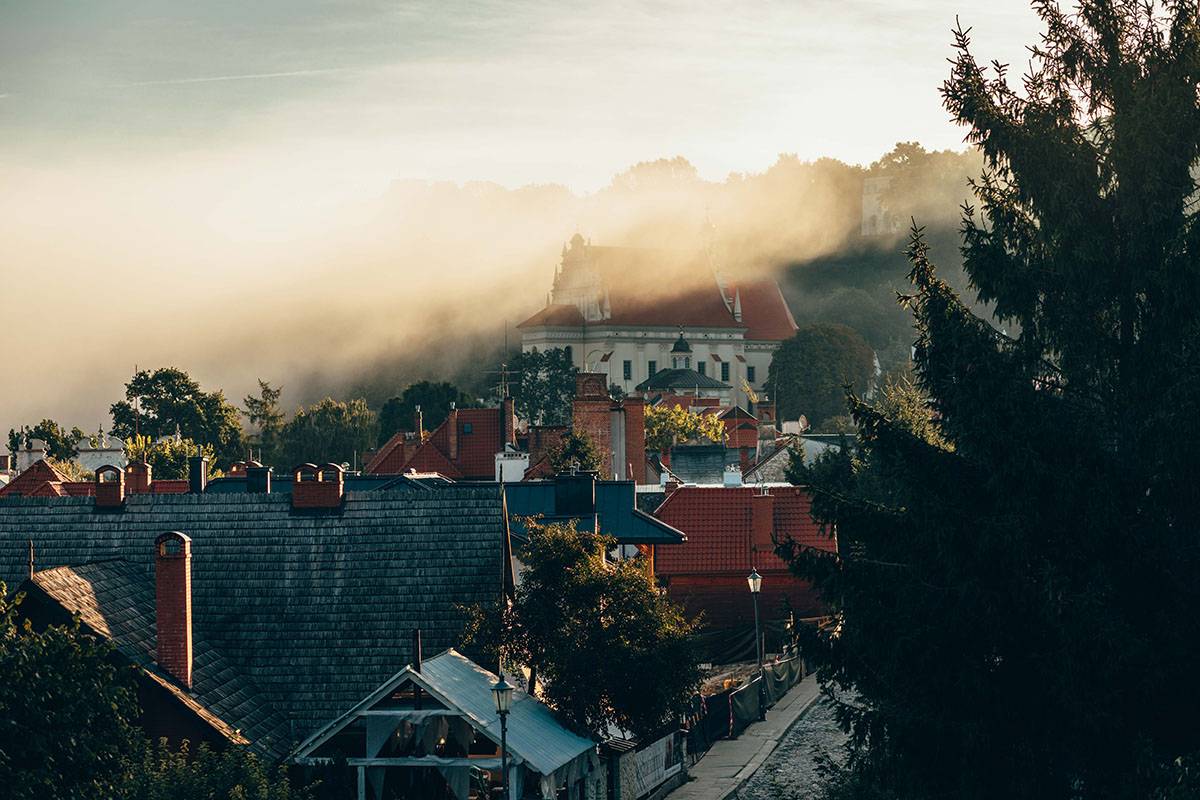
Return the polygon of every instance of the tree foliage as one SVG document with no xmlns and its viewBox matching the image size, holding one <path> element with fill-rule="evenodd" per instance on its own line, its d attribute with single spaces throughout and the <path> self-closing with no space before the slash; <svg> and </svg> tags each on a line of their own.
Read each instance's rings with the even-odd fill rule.
<svg viewBox="0 0 1200 800">
<path fill-rule="evenodd" d="M 512 395 L 516 412 L 521 418 L 538 425 L 562 425 L 570 423 L 575 387 L 575 376 L 578 371 L 571 363 L 571 359 L 564 348 L 553 348 L 538 352 L 522 352 L 513 358 L 510 366 L 517 377 L 512 387 Z"/>
<path fill-rule="evenodd" d="M 378 437 L 378 419 L 361 398 L 344 402 L 326 398 L 311 406 L 300 408 L 291 421 L 284 425 L 281 434 L 281 448 L 283 463 L 289 467 L 302 463 L 346 463 L 361 462 L 366 451 L 374 447 Z"/>
<path fill-rule="evenodd" d="M 842 709 L 852 733 L 852 756 L 834 791 L 837 797 L 1101 798 L 1194 796 L 1196 785 L 1200 597 L 1197 593 L 1200 465 L 1186 446 L 1200 435 L 1200 230 L 1194 210 L 1200 138 L 1200 32 L 1195 5 L 1084 0 L 1071 16 L 1049 2 L 1034 5 L 1046 28 L 1020 92 L 1010 86 L 1005 69 L 978 65 L 965 32 L 943 93 L 947 106 L 985 156 L 987 168 L 975 186 L 980 209 L 965 208 L 962 231 L 964 266 L 978 294 L 1016 334 L 1005 337 L 973 315 L 935 270 L 918 230 L 909 249 L 912 308 L 917 322 L 916 373 L 923 404 L 853 405 L 860 436 L 856 452 L 825 460 L 808 475 L 817 516 L 838 526 L 839 557 L 822 556 L 785 542 L 780 549 L 839 612 L 836 634 L 818 635 L 808 650 L 823 681 L 853 689 L 859 701 Z"/>
<path fill-rule="evenodd" d="M 767 391 L 773 395 L 780 419 L 797 419 L 804 414 L 815 429 L 820 429 L 825 420 L 846 413 L 846 386 L 861 395 L 868 390 L 874 377 L 874 352 L 861 335 L 844 325 L 828 324 L 812 324 L 800 328 L 793 337 L 782 343 L 773 356 L 766 384 Z"/>
<path fill-rule="evenodd" d="M 585 431 L 576 432 L 572 430 L 566 433 L 561 440 L 548 450 L 547 457 L 552 470 L 556 473 L 568 472 L 574 469 L 584 471 L 597 471 L 601 469 L 601 454 L 594 441 Z"/>
<path fill-rule="evenodd" d="M 646 448 L 666 454 L 674 445 L 697 440 L 719 443 L 725 441 L 726 433 L 724 423 L 716 415 L 698 413 L 675 403 L 675 405 L 647 406 L 645 413 Z"/>
<path fill-rule="evenodd" d="M 286 416 L 280 405 L 281 387 L 273 387 L 269 382 L 258 379 L 259 395 L 247 395 L 243 401 L 244 412 L 252 425 L 257 426 L 257 433 L 251 443 L 259 449 L 258 460 L 265 464 L 275 464 L 280 456 L 281 436 Z"/>
<path fill-rule="evenodd" d="M 80 440 L 87 438 L 86 434 L 77 426 L 69 430 L 52 419 L 44 419 L 32 427 L 24 426 L 19 429 L 10 429 L 8 436 L 9 451 L 14 453 L 28 445 L 34 440 L 41 440 L 45 442 L 48 456 L 61 461 L 69 461 L 78 455 L 77 445 Z"/>
<path fill-rule="evenodd" d="M 303 800 L 313 795 L 309 789 L 298 790 L 293 788 L 283 766 L 272 771 L 252 753 L 240 747 L 231 746 L 217 752 L 204 743 L 193 749 L 185 740 L 180 748 L 173 748 L 164 740 L 153 744 L 146 742 L 137 751 L 128 768 L 128 776 L 119 800 Z"/>
<path fill-rule="evenodd" d="M 40 800 L 48 797 L 106 800 L 117 795 L 126 773 L 123 759 L 141 742 L 134 724 L 137 712 L 132 668 L 117 666 L 110 646 L 84 633 L 77 622 L 68 626 L 52 626 L 37 633 L 17 617 L 23 595 L 7 598 L 7 587 L 0 581 L 0 785 L 10 800 Z"/>
<path fill-rule="evenodd" d="M 544 698 L 578 729 L 600 736 L 611 724 L 642 737 L 656 735 L 665 725 L 676 724 L 701 679 L 690 638 L 695 626 L 657 588 L 642 558 L 610 564 L 602 554 L 616 545 L 612 536 L 577 530 L 573 524 L 540 524 L 528 521 L 529 543 L 520 551 L 526 569 L 511 608 L 473 609 L 468 645 L 502 655 L 505 665 L 529 665 L 544 687 Z"/>
<path fill-rule="evenodd" d="M 197 443 L 211 447 L 219 464 L 223 467 L 244 457 L 245 438 L 237 408 L 227 401 L 222 391 L 204 392 L 198 383 L 182 370 L 174 367 L 165 367 L 152 370 L 139 370 L 126 385 L 125 399 L 111 405 L 112 434 L 128 440 L 139 434 L 155 439 L 178 434 Z"/>
<path fill-rule="evenodd" d="M 156 480 L 175 480 L 189 478 L 189 458 L 202 455 L 210 458 L 210 463 L 215 460 L 215 455 L 211 446 L 197 444 L 189 439 L 169 437 L 156 441 L 140 434 L 127 443 L 125 449 L 126 457 L 131 461 L 144 461 L 152 467 L 152 477 Z M 220 475 L 219 470 L 211 473 L 214 478 Z"/>
<path fill-rule="evenodd" d="M 388 399 L 383 405 L 379 414 L 379 431 L 378 444 L 382 445 L 396 433 L 402 431 L 415 431 L 415 417 L 417 406 L 421 409 L 422 425 L 425 430 L 433 430 L 447 418 L 451 407 L 465 408 L 477 405 L 469 396 L 451 382 L 420 381 L 405 388 L 401 395 Z"/>
</svg>

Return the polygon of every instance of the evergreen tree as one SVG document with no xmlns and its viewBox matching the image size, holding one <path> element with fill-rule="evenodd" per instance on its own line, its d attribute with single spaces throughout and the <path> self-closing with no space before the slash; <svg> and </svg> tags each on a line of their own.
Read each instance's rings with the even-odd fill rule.
<svg viewBox="0 0 1200 800">
<path fill-rule="evenodd" d="M 974 185 L 980 209 L 964 208 L 963 265 L 979 298 L 1014 335 L 1006 337 L 972 314 L 936 272 L 918 230 L 909 249 L 919 388 L 929 401 L 925 415 L 854 403 L 859 447 L 808 472 L 816 515 L 837 526 L 839 556 L 823 557 L 784 542 L 779 549 L 830 601 L 841 623 L 809 644 L 822 681 L 857 693 L 841 711 L 852 732 L 852 756 L 831 794 L 842 797 L 1088 798 L 1194 796 L 1200 698 L 1200 596 L 1195 587 L 1200 565 L 1200 466 L 1186 444 L 1200 439 L 1200 230 L 1195 213 L 1197 157 L 1200 153 L 1200 34 L 1195 3 L 1149 4 L 1119 0 L 1084 0 L 1072 16 L 1050 1 L 1034 4 L 1046 28 L 1020 92 L 1011 87 L 1004 66 L 980 67 L 965 31 L 957 31 L 958 54 L 943 92 L 947 107 L 986 157 L 985 173 Z"/>
</svg>

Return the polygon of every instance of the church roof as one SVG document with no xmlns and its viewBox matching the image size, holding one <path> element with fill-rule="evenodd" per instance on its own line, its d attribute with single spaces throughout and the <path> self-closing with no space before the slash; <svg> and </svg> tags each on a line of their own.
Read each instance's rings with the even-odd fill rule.
<svg viewBox="0 0 1200 800">
<path fill-rule="evenodd" d="M 580 268 L 596 270 L 607 292 L 608 318 L 594 323 L 630 327 L 671 327 L 744 329 L 747 340 L 781 341 L 792 336 L 798 327 L 777 284 L 772 278 L 758 278 L 727 286 L 727 297 L 736 297 L 741 311 L 741 320 L 735 319 L 733 307 L 727 304 L 710 265 L 702 255 L 687 257 L 675 252 L 643 248 L 594 246 L 588 245 L 582 260 L 564 263 L 563 272 Z M 555 327 L 581 327 L 587 323 L 579 309 L 570 304 L 553 303 L 519 324 L 518 328 Z M 647 291 L 647 279 L 664 291 Z"/>
<path fill-rule="evenodd" d="M 729 385 L 709 376 L 700 373 L 692 369 L 677 368 L 661 370 L 635 387 L 636 391 L 651 391 L 675 389 L 700 389 L 715 390 L 730 389 Z"/>
</svg>

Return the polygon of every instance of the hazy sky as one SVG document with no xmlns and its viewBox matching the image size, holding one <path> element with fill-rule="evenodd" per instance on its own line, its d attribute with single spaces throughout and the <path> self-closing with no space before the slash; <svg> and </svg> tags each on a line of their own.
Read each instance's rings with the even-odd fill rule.
<svg viewBox="0 0 1200 800">
<path fill-rule="evenodd" d="M 780 151 L 869 163 L 898 139 L 918 139 L 932 147 L 957 147 L 962 135 L 947 123 L 935 90 L 947 71 L 951 27 L 956 13 L 976 29 L 981 52 L 1021 63 L 1037 26 L 1023 0 L 793 0 L 789 2 L 516 2 L 494 3 L 275 0 L 182 2 L 178 0 L 3 0 L 0 4 L 0 159 L 20 164 L 99 159 L 142 160 L 178 154 L 245 154 L 268 148 L 271 168 L 288 161 L 299 173 L 342 187 L 379 185 L 391 177 L 494 180 L 507 184 L 553 181 L 592 189 L 632 162 L 663 155 L 685 154 L 709 177 L 766 167 Z"/>
<path fill-rule="evenodd" d="M 491 3 L 280 0 L 0 0 L 0 303 L 14 312 L 0 381 L 0 430 L 51 415 L 90 426 L 101 418 L 133 366 L 177 362 L 236 395 L 264 365 L 247 365 L 235 380 L 221 370 L 228 357 L 205 343 L 237 319 L 262 318 L 264 305 L 238 306 L 257 291 L 285 292 L 299 283 L 288 275 L 313 252 L 323 230 L 369 219 L 373 203 L 395 179 L 496 181 L 510 187 L 551 181 L 587 193 L 638 161 L 682 155 L 715 181 L 734 171 L 763 171 L 783 152 L 869 164 L 899 140 L 918 140 L 930 148 L 961 147 L 962 132 L 948 123 L 936 90 L 947 74 L 954 15 L 975 28 L 978 55 L 1021 64 L 1039 26 L 1023 0 L 794 0 L 790 2 L 521 2 Z M 397 274 L 422 267 L 398 252 L 373 256 Z M 554 231 L 534 246 L 552 254 L 572 230 Z M 325 253 L 318 267 L 336 272 L 339 258 Z M 462 236 L 477 229 L 464 219 Z"/>
</svg>

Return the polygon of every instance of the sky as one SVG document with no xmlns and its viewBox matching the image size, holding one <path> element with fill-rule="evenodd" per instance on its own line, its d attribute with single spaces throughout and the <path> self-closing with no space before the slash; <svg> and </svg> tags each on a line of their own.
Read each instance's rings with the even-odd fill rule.
<svg viewBox="0 0 1200 800">
<path fill-rule="evenodd" d="M 710 179 L 767 168 L 782 153 L 868 164 L 901 140 L 918 140 L 930 149 L 961 148 L 963 132 L 949 123 L 936 90 L 947 74 L 955 15 L 972 28 L 979 55 L 1021 65 L 1039 27 L 1027 4 L 1018 0 L 792 0 L 788 2 L 425 2 L 246 0 L 0 0 L 0 297 L 15 313 L 21 391 L 0 385 L 0 429 L 55 413 L 91 414 L 78 396 L 80 376 L 100 371 L 111 381 L 118 373 L 76 340 L 93 335 L 95 321 L 112 322 L 112 335 L 137 340 L 133 321 L 147 328 L 181 305 L 193 312 L 179 336 L 200 336 L 246 285 L 277 285 L 322 230 L 364 214 L 395 180 L 492 181 L 511 187 L 557 182 L 580 194 L 593 191 L 636 162 L 681 154 Z M 55 330 L 35 337 L 26 323 L 49 316 Z M 59 368 L 42 373 L 49 354 Z"/>
</svg>

